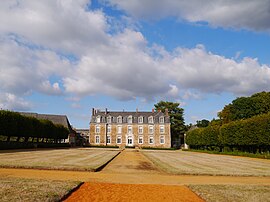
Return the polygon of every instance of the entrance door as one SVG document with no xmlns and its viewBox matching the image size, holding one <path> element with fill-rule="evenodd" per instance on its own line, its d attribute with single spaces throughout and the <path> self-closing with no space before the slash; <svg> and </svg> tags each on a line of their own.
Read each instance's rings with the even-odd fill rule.
<svg viewBox="0 0 270 202">
<path fill-rule="evenodd" d="M 133 146 L 133 140 L 132 136 L 128 136 L 127 141 L 127 146 Z"/>
</svg>

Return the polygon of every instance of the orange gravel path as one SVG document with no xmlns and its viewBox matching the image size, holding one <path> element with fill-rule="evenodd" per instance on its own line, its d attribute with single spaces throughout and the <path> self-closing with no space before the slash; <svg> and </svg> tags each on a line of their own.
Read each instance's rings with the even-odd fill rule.
<svg viewBox="0 0 270 202">
<path fill-rule="evenodd" d="M 99 183 L 84 183 L 77 191 L 72 193 L 64 202 L 81 202 L 85 201 L 98 202 L 115 202 L 128 201 L 153 202 L 175 201 L 182 202 L 203 202 L 204 200 L 199 197 L 185 186 L 165 185 L 153 185 L 145 184 L 147 185 L 139 184 L 121 184 Z"/>
</svg>

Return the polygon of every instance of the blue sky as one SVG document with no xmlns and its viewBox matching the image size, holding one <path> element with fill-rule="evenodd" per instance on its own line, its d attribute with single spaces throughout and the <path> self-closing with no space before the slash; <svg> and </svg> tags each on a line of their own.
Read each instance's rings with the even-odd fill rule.
<svg viewBox="0 0 270 202">
<path fill-rule="evenodd" d="M 253 1 L 253 0 L 228 1 L 192 0 L 187 1 L 165 0 L 124 1 L 120 0 L 61 0 L 57 1 L 5 0 L 0 2 L 0 108 L 8 110 L 67 115 L 72 125 L 77 128 L 88 128 L 92 107 L 102 109 L 135 111 L 136 109 L 150 111 L 159 100 L 179 102 L 184 109 L 186 123 L 194 123 L 198 120 L 216 118 L 217 112 L 238 96 L 249 96 L 255 92 L 270 91 L 270 15 L 269 10 L 270 0 Z"/>
</svg>

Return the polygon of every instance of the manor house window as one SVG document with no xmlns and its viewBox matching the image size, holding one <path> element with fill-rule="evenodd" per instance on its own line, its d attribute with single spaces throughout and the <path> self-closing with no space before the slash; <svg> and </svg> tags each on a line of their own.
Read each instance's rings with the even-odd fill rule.
<svg viewBox="0 0 270 202">
<path fill-rule="evenodd" d="M 159 123 L 164 123 L 164 117 L 160 117 L 159 119 Z"/>
<path fill-rule="evenodd" d="M 141 115 L 138 119 L 138 123 L 141 124 L 143 123 L 143 117 Z"/>
<path fill-rule="evenodd" d="M 139 134 L 143 134 L 143 126 L 139 126 L 138 128 L 138 132 Z"/>
<path fill-rule="evenodd" d="M 122 117 L 120 116 L 118 117 L 117 118 L 117 123 L 122 123 Z"/>
<path fill-rule="evenodd" d="M 151 134 L 155 133 L 154 132 L 154 126 L 150 125 L 148 129 L 148 133 Z"/>
<path fill-rule="evenodd" d="M 148 123 L 153 124 L 153 116 L 149 116 L 151 117 L 148 117 Z"/>
<path fill-rule="evenodd" d="M 95 127 L 95 131 L 96 133 L 100 133 L 100 125 L 96 125 Z"/>
<path fill-rule="evenodd" d="M 131 124 L 132 122 L 132 116 L 129 116 L 128 119 L 128 123 Z"/>
</svg>

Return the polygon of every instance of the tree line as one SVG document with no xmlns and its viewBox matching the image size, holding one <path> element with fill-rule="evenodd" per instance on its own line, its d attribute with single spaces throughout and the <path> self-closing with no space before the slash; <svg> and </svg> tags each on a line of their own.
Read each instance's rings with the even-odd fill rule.
<svg viewBox="0 0 270 202">
<path fill-rule="evenodd" d="M 58 143 L 61 139 L 65 139 L 68 137 L 69 131 L 68 129 L 61 125 L 54 124 L 48 120 L 40 120 L 36 118 L 32 117 L 27 117 L 15 112 L 8 111 L 4 110 L 0 110 L 0 136 L 6 137 L 4 141 L 9 142 L 15 138 L 15 141 L 20 142 L 20 141 L 27 142 L 31 139 L 31 141 L 42 142 L 51 142 Z M 3 137 L 2 140 L 3 142 Z"/>
<path fill-rule="evenodd" d="M 223 110 L 219 114 L 220 119 L 211 121 L 208 126 L 194 129 L 187 132 L 186 142 L 190 147 L 192 149 L 197 149 L 221 151 L 238 151 L 254 153 L 259 152 L 270 152 L 270 92 L 262 92 L 253 95 L 250 97 L 241 97 L 236 99 L 230 104 L 225 106 Z"/>
</svg>

